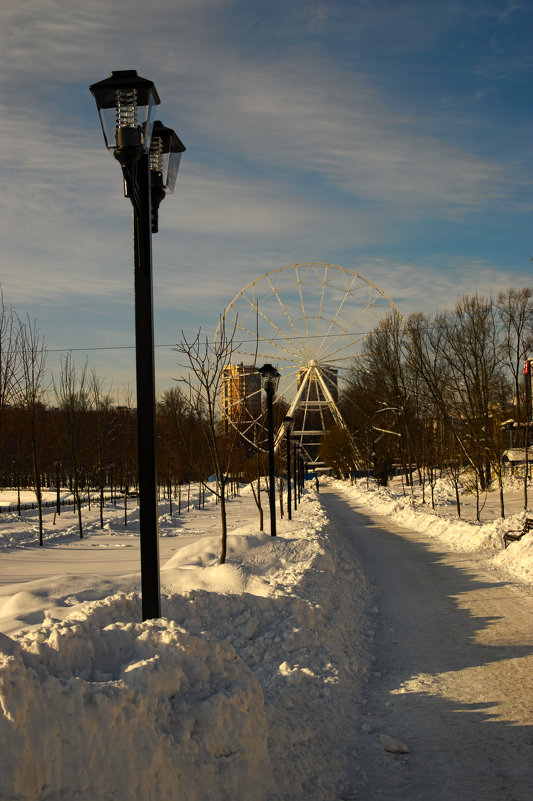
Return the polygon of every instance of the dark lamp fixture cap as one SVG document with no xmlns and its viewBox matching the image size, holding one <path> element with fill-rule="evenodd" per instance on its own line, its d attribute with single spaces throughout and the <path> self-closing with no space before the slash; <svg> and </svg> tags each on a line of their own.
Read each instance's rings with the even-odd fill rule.
<svg viewBox="0 0 533 801">
<path fill-rule="evenodd" d="M 270 364 L 266 364 L 257 370 L 264 377 L 279 377 L 279 374 L 276 369 Z"/>
<path fill-rule="evenodd" d="M 157 137 L 161 138 L 163 142 L 163 152 L 174 153 L 181 153 L 185 152 L 186 148 L 173 129 L 167 127 L 159 120 L 155 120 L 152 133 L 152 140 Z"/>
<path fill-rule="evenodd" d="M 139 101 L 140 106 L 146 104 L 142 101 L 152 94 L 153 101 L 156 105 L 160 104 L 160 99 L 153 82 L 138 75 L 136 70 L 112 71 L 110 77 L 94 84 L 89 87 L 100 108 L 113 108 L 116 104 L 116 90 L 136 89 L 140 96 Z"/>
</svg>

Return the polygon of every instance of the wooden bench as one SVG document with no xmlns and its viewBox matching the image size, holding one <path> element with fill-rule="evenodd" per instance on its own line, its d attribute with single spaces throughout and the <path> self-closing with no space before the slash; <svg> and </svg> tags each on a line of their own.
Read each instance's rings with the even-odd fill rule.
<svg viewBox="0 0 533 801">
<path fill-rule="evenodd" d="M 510 543 L 515 541 L 519 541 L 526 533 L 533 530 L 533 518 L 526 518 L 524 522 L 523 528 L 520 530 L 511 530 L 506 532 L 503 536 L 504 543 L 504 547 L 507 548 Z"/>
</svg>

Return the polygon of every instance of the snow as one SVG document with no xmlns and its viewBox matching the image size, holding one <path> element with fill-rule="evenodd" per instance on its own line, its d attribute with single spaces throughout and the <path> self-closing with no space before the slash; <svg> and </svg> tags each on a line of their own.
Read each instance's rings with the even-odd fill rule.
<svg viewBox="0 0 533 801">
<path fill-rule="evenodd" d="M 218 511 L 212 507 L 175 518 L 173 533 L 167 516 L 161 561 L 162 619 L 141 623 L 138 569 L 131 564 L 132 555 L 138 556 L 138 527 L 134 508 L 125 530 L 122 510 L 106 510 L 107 522 L 103 536 L 97 526 L 98 510 L 85 511 L 87 538 L 78 540 L 72 512 L 62 514 L 53 528 L 50 513 L 45 516 L 45 548 L 29 545 L 36 515 L 0 517 L 1 568 L 0 607 L 0 797 L 16 799 L 184 799 L 258 799 L 323 799 L 331 791 L 346 755 L 340 747 L 325 767 L 322 758 L 342 722 L 342 714 L 331 718 L 333 691 L 345 702 L 356 689 L 366 641 L 357 613 L 364 602 L 364 581 L 346 600 L 334 598 L 340 587 L 357 580 L 356 567 L 345 567 L 334 546 L 331 526 L 313 490 L 305 494 L 292 522 L 282 521 L 276 539 L 258 530 L 258 515 L 250 493 L 245 489 L 241 498 L 229 503 L 228 563 L 219 566 Z M 343 624 L 331 626 L 332 606 L 351 605 Z M 25 564 L 37 578 L 24 582 Z M 345 640 L 353 641 L 349 654 L 345 654 Z M 351 725 L 348 705 L 343 714 Z"/>
<path fill-rule="evenodd" d="M 45 512 L 45 548 L 35 547 L 35 513 L 0 515 L 0 783 L 0 797 L 25 801 L 169 800 L 202 801 L 244 797 L 248 801 L 319 801 L 346 795 L 339 782 L 345 766 L 358 757 L 350 752 L 351 733 L 362 728 L 353 713 L 368 666 L 370 593 L 355 561 L 345 559 L 336 542 L 336 534 L 314 489 L 308 487 L 292 520 L 280 522 L 276 539 L 258 530 L 258 514 L 248 489 L 229 503 L 228 563 L 219 566 L 218 512 L 212 501 L 201 511 L 171 515 L 161 506 L 161 570 L 162 618 L 140 623 L 138 511 L 132 503 L 126 528 L 123 508 L 107 507 L 104 533 L 99 529 L 97 508 L 84 512 L 86 538 L 78 539 L 73 512 L 65 512 L 52 524 L 52 509 Z M 335 485 L 361 503 L 405 526 L 436 538 L 450 549 L 475 551 L 522 581 L 533 581 L 533 536 L 502 550 L 502 531 L 519 527 L 524 513 L 482 524 L 451 519 L 444 485 L 439 488 L 440 514 L 403 495 L 400 487 L 380 488 L 359 481 L 354 487 L 345 481 Z M 391 740 L 381 745 L 400 754 L 407 746 Z"/>
<path fill-rule="evenodd" d="M 352 486 L 348 482 L 329 480 L 332 485 L 341 489 L 358 502 L 404 527 L 434 538 L 453 551 L 485 551 L 488 564 L 501 568 L 522 582 L 533 583 L 533 534 L 528 534 L 507 548 L 503 549 L 503 533 L 512 530 L 521 530 L 525 519 L 533 517 L 533 507 L 523 510 L 523 482 L 515 479 L 508 479 L 505 505 L 513 513 L 504 519 L 489 513 L 500 503 L 497 491 L 492 491 L 487 514 L 495 519 L 479 523 L 475 520 L 459 519 L 455 514 L 455 493 L 450 482 L 440 478 L 435 487 L 436 510 L 422 503 L 420 487 L 416 487 L 413 495 L 397 481 L 385 488 L 371 482 L 368 487 L 365 479 L 357 479 Z M 461 499 L 463 514 L 472 516 L 473 497 L 462 495 Z M 533 501 L 533 486 L 529 491 Z M 430 492 L 426 487 L 426 497 Z"/>
</svg>

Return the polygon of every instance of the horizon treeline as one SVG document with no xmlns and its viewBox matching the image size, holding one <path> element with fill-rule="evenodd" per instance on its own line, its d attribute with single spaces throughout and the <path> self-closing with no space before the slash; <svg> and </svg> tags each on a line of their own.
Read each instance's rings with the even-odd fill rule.
<svg viewBox="0 0 533 801">
<path fill-rule="evenodd" d="M 13 489 L 30 488 L 35 491 L 39 513 L 39 540 L 42 545 L 42 488 L 68 488 L 73 495 L 78 514 L 80 537 L 83 531 L 81 505 L 96 490 L 103 510 L 105 490 L 125 495 L 137 486 L 137 422 L 132 390 L 126 388 L 118 405 L 111 393 L 111 387 L 86 363 L 80 368 L 74 362 L 70 351 L 63 354 L 57 374 L 46 369 L 47 347 L 34 319 L 19 316 L 13 306 L 6 305 L 0 288 L 0 486 Z M 157 454 L 159 482 L 171 497 L 173 489 L 186 482 L 205 480 L 212 472 L 198 420 L 187 408 L 181 391 L 176 385 L 162 393 L 157 401 L 156 418 Z"/>
<path fill-rule="evenodd" d="M 479 515 L 480 496 L 496 478 L 500 493 L 501 513 L 504 517 L 503 480 L 505 452 L 513 448 L 525 448 L 524 491 L 527 506 L 527 460 L 530 435 L 531 401 L 525 394 L 524 363 L 529 356 L 533 357 L 533 288 L 527 287 L 498 293 L 496 297 L 464 296 L 456 304 L 454 309 L 433 315 L 414 313 L 404 320 L 397 312 L 392 312 L 363 342 L 360 356 L 349 371 L 339 402 L 348 432 L 337 429 L 329 431 L 323 442 L 322 457 L 342 475 L 354 470 L 370 472 L 384 485 L 391 475 L 401 469 L 407 488 L 418 481 L 434 507 L 434 490 L 437 479 L 444 475 L 451 479 L 456 491 L 457 512 L 460 516 L 459 490 L 461 486 L 477 494 Z"/>
<path fill-rule="evenodd" d="M 332 428 L 325 435 L 321 450 L 322 459 L 339 474 L 370 473 L 383 484 L 394 471 L 402 470 L 407 488 L 418 480 L 433 505 L 436 480 L 445 474 L 456 487 L 457 510 L 460 515 L 459 489 L 464 485 L 479 497 L 496 477 L 499 484 L 503 517 L 503 474 L 505 450 L 529 446 L 530 400 L 526 401 L 522 365 L 533 349 L 533 288 L 510 289 L 493 297 L 463 296 L 453 309 L 434 315 L 415 313 L 405 319 L 393 311 L 365 339 L 342 385 L 338 402 L 347 429 Z M 58 372 L 51 377 L 46 365 L 47 347 L 34 319 L 19 316 L 14 308 L 5 304 L 0 288 L 0 484 L 4 487 L 33 487 L 40 507 L 43 487 L 68 487 L 74 495 L 82 534 L 81 499 L 97 489 L 103 509 L 104 488 L 119 487 L 124 494 L 137 485 L 137 430 L 133 393 L 128 389 L 118 405 L 107 383 L 85 364 L 81 368 L 74 363 L 71 352 L 64 353 Z M 177 384 L 157 397 L 156 436 L 158 481 L 170 497 L 182 483 L 205 480 L 215 472 L 206 438 L 201 408 L 194 413 Z M 242 472 L 247 457 L 234 434 L 226 440 L 224 461 L 229 471 Z M 42 515 L 39 507 L 40 531 L 42 536 Z M 524 480 L 525 504 L 527 500 L 527 484 Z"/>
</svg>

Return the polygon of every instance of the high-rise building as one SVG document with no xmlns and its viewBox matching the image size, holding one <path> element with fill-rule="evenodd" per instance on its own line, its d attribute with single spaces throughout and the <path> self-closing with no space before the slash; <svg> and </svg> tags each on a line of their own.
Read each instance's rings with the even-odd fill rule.
<svg viewBox="0 0 533 801">
<path fill-rule="evenodd" d="M 222 418 L 226 431 L 230 423 L 237 427 L 259 417 L 261 410 L 261 377 L 255 366 L 246 366 L 242 363 L 235 365 L 231 364 L 224 367 L 222 377 Z"/>
</svg>

